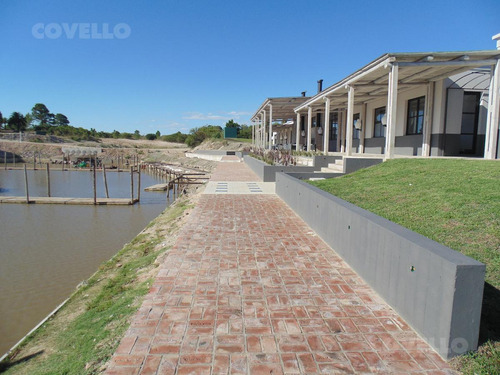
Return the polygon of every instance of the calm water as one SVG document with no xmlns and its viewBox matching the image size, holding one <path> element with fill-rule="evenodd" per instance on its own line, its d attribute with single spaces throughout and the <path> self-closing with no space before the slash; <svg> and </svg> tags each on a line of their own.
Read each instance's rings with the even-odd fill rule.
<svg viewBox="0 0 500 375">
<path fill-rule="evenodd" d="M 165 193 L 149 193 L 141 191 L 141 204 L 132 206 L 95 206 L 0 204 L 0 356 L 4 353 L 73 292 L 76 286 L 95 272 L 99 264 L 110 258 L 141 231 L 150 221 L 161 213 L 169 203 Z M 51 195 L 67 197 L 93 197 L 91 172 L 51 171 Z M 24 195 L 24 171 L 0 171 L 0 195 Z M 107 177 L 110 197 L 130 197 L 130 173 L 107 172 Z M 30 196 L 46 196 L 46 171 L 28 171 Z M 142 173 L 141 188 L 158 183 L 156 179 Z M 101 174 L 97 173 L 97 197 L 105 197 Z M 137 195 L 137 175 L 134 182 Z"/>
</svg>

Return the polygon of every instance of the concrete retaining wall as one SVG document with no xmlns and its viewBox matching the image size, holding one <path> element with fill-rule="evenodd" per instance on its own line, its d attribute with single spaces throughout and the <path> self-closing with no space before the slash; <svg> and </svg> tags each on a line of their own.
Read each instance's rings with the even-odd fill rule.
<svg viewBox="0 0 500 375">
<path fill-rule="evenodd" d="M 484 265 L 438 243 L 340 199 L 317 188 L 283 173 L 276 173 L 276 193 L 330 246 L 432 346 L 446 359 L 477 348 L 485 270 Z"/>
</svg>

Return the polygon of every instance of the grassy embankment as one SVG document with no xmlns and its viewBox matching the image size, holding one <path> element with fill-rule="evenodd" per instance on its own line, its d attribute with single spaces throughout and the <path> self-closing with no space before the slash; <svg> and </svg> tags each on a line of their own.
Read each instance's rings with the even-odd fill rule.
<svg viewBox="0 0 500 375">
<path fill-rule="evenodd" d="M 453 364 L 462 371 L 469 374 L 487 374 L 500 373 L 500 162 L 495 161 L 471 160 L 421 160 L 397 159 L 338 178 L 311 182 L 310 183 L 341 198 L 408 228 L 486 264 L 487 270 L 482 312 L 480 339 L 480 347 L 477 353 L 470 353 L 454 360 Z"/>
<path fill-rule="evenodd" d="M 102 372 L 103 367 L 112 355 L 129 324 L 130 318 L 140 305 L 142 298 L 147 292 L 151 284 L 162 256 L 174 242 L 179 228 L 192 203 L 189 198 L 181 197 L 148 225 L 143 231 L 111 259 L 100 266 L 99 270 L 78 289 L 62 309 L 25 340 L 0 366 L 0 371 L 9 374 L 93 374 Z"/>
</svg>

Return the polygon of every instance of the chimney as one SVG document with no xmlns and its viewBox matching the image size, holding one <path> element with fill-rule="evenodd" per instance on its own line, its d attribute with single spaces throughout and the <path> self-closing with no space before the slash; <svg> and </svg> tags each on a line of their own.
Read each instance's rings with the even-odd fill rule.
<svg viewBox="0 0 500 375">
<path fill-rule="evenodd" d="M 496 41 L 496 47 L 499 51 L 500 49 L 500 33 L 495 35 L 492 38 L 492 40 Z"/>
<path fill-rule="evenodd" d="M 305 97 L 306 93 L 306 91 L 302 91 L 304 92 L 301 92 L 301 96 L 304 97 Z"/>
<path fill-rule="evenodd" d="M 318 92 L 319 94 L 322 90 L 323 79 L 321 79 L 317 81 L 318 85 Z"/>
</svg>

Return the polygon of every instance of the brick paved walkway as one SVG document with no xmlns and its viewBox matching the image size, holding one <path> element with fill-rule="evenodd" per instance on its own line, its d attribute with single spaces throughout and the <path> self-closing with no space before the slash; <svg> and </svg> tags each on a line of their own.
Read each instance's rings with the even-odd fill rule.
<svg viewBox="0 0 500 375">
<path fill-rule="evenodd" d="M 113 357 L 107 374 L 318 374 L 356 373 L 445 374 L 451 372 L 444 361 L 408 327 L 406 323 L 389 307 L 276 195 L 228 195 L 203 195 L 175 245 L 169 252 L 155 282 Z M 243 163 L 220 163 L 214 177 L 223 181 L 229 174 L 254 176 Z"/>
</svg>

